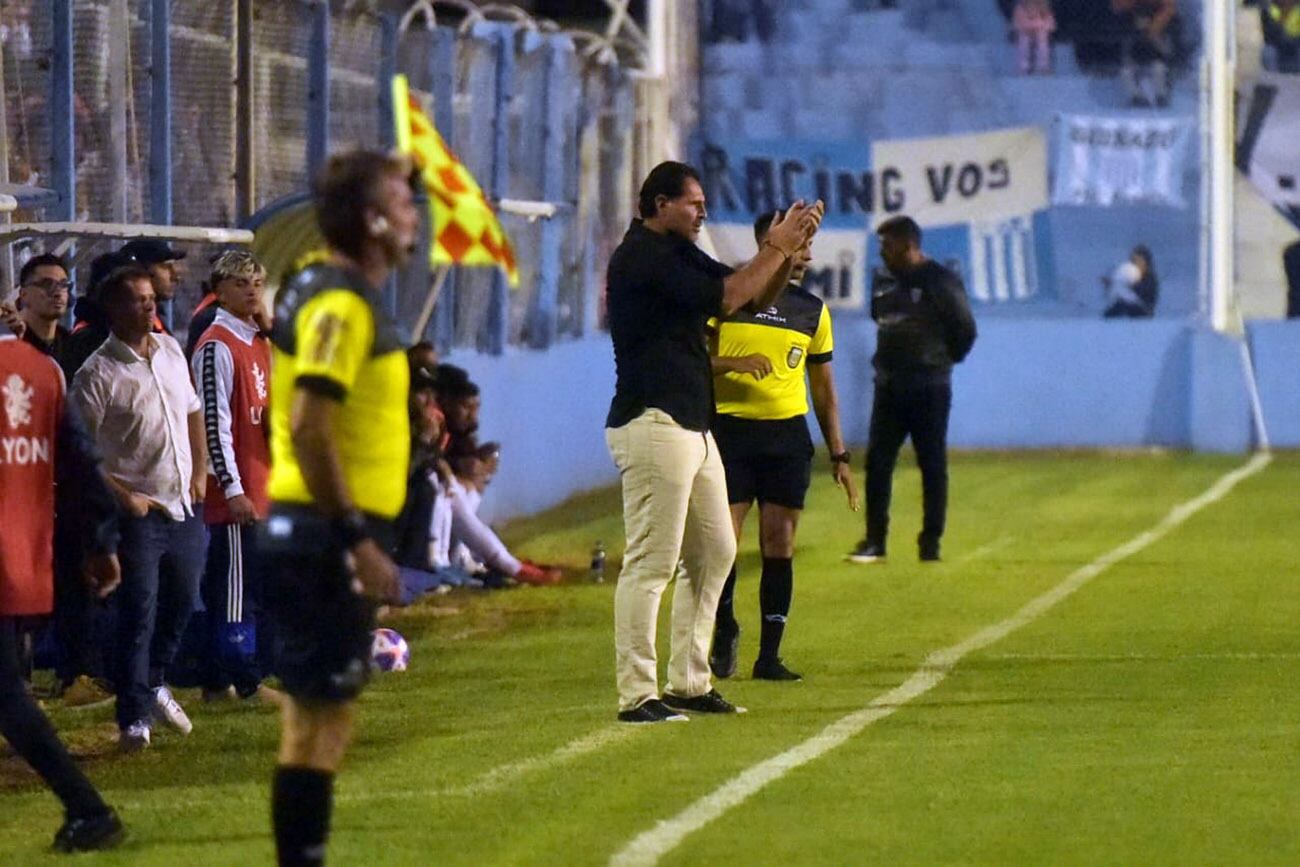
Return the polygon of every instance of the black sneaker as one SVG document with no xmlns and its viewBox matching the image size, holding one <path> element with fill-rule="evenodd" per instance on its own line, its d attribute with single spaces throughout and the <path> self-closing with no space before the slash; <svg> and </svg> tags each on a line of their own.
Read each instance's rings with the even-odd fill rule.
<svg viewBox="0 0 1300 867">
<path fill-rule="evenodd" d="M 788 669 L 779 658 L 771 660 L 760 658 L 754 664 L 752 675 L 753 679 L 759 680 L 782 681 L 801 681 L 803 676 Z"/>
<path fill-rule="evenodd" d="M 918 542 L 919 560 L 923 562 L 938 562 L 941 560 L 940 553 L 940 544 L 938 540 L 920 539 Z"/>
<path fill-rule="evenodd" d="M 635 708 L 618 712 L 618 718 L 619 722 L 636 723 L 682 722 L 688 721 L 688 717 L 675 711 L 658 699 L 653 698 L 647 700 Z"/>
<path fill-rule="evenodd" d="M 683 697 L 665 692 L 662 697 L 662 703 L 673 710 L 699 713 L 722 714 L 732 714 L 747 713 L 746 708 L 736 706 L 725 700 L 715 689 L 703 695 L 692 697 Z"/>
<path fill-rule="evenodd" d="M 868 542 L 864 540 L 851 552 L 845 555 L 844 559 L 849 562 L 860 564 L 875 564 L 884 563 L 886 558 L 884 545 Z"/>
<path fill-rule="evenodd" d="M 125 837 L 125 828 L 115 812 L 110 807 L 107 812 L 88 817 L 69 818 L 54 836 L 53 847 L 56 851 L 65 852 L 91 851 L 113 848 L 122 842 Z"/>
<path fill-rule="evenodd" d="M 737 669 L 737 659 L 740 630 L 738 626 L 732 631 L 715 629 L 709 661 L 710 666 L 714 676 L 720 679 L 727 679 L 734 675 Z"/>
</svg>

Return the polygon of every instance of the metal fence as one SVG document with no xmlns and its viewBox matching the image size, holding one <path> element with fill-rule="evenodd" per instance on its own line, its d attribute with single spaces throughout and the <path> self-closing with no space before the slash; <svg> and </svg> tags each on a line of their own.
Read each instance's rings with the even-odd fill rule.
<svg viewBox="0 0 1300 867">
<path fill-rule="evenodd" d="M 517 250 L 522 285 L 510 292 L 501 276 L 486 269 L 457 269 L 448 280 L 427 335 L 440 345 L 498 351 L 510 344 L 538 347 L 597 328 L 605 262 L 632 215 L 634 177 L 681 139 L 665 109 L 669 89 L 645 75 L 645 52 L 619 35 L 566 32 L 496 4 L 422 3 L 419 14 L 375 13 L 366 4 L 304 0 L 254 0 L 251 33 L 252 157 L 251 210 L 307 189 L 313 135 L 334 151 L 389 144 L 382 110 L 387 71 L 403 71 L 428 104 L 442 133 L 490 197 L 550 201 L 559 206 L 554 219 L 532 222 L 505 214 L 502 221 Z M 46 218 L 223 226 L 241 223 L 238 165 L 238 0 L 0 0 L 8 176 L 15 182 L 60 188 L 60 130 L 72 129 L 72 170 L 66 184 L 75 188 L 75 206 Z M 70 19 L 72 106 L 60 99 L 59 26 Z M 413 321 L 424 292 L 410 289 L 393 301 L 400 316 Z M 313 63 L 323 59 L 328 101 L 314 100 Z M 113 72 L 126 57 L 126 94 Z M 160 55 L 159 21 L 165 25 L 167 56 Z M 158 105 L 169 105 L 165 119 L 153 116 Z M 159 87 L 169 90 L 169 102 L 158 103 Z M 171 149 L 165 162 L 154 150 Z"/>
</svg>

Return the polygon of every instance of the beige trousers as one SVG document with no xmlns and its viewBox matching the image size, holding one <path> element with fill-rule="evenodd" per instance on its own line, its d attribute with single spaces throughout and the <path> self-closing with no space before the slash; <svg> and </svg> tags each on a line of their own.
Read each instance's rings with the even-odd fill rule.
<svg viewBox="0 0 1300 867">
<path fill-rule="evenodd" d="M 658 696 L 656 644 L 657 621 L 661 595 L 677 572 L 672 608 L 671 649 L 666 690 L 678 696 L 694 697 L 711 691 L 708 656 L 718 599 L 736 553 L 723 467 L 712 434 L 687 431 L 662 410 L 650 409 L 623 427 L 606 429 L 607 444 L 621 475 L 627 546 L 615 594 L 616 675 L 620 710 L 627 710 Z"/>
</svg>

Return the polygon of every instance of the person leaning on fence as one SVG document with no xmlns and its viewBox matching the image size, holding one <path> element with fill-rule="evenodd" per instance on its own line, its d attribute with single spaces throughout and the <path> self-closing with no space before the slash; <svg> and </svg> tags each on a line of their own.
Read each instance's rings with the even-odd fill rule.
<svg viewBox="0 0 1300 867">
<path fill-rule="evenodd" d="M 104 468 L 126 514 L 121 531 L 122 588 L 119 593 L 115 680 L 121 748 L 131 751 L 149 747 L 155 717 L 186 735 L 193 725 L 164 682 L 198 598 L 206 541 L 199 510 L 206 480 L 206 451 L 201 408 L 181 347 L 172 336 L 152 332 L 156 310 L 152 280 L 147 269 L 132 263 L 107 276 L 99 293 L 113 332 L 77 372 L 71 394 L 105 459 Z"/>
<path fill-rule="evenodd" d="M 638 213 L 609 262 L 607 277 L 608 317 L 616 368 L 616 386 L 606 424 L 606 442 L 621 476 L 627 547 L 615 594 L 615 636 L 618 719 L 632 724 L 682 720 L 681 712 L 734 713 L 740 711 L 712 688 L 708 653 L 719 596 L 737 551 L 723 469 L 709 426 L 714 412 L 711 363 L 704 331 L 709 317 L 728 315 L 750 301 L 765 309 L 779 297 L 787 282 L 797 253 L 819 228 L 824 205 L 797 203 L 772 228 L 756 258 L 735 272 L 705 254 L 695 243 L 707 214 L 698 172 L 682 162 L 664 162 L 650 171 L 639 192 Z M 667 689 L 660 697 L 657 680 L 656 631 L 661 595 L 676 573 Z"/>
</svg>

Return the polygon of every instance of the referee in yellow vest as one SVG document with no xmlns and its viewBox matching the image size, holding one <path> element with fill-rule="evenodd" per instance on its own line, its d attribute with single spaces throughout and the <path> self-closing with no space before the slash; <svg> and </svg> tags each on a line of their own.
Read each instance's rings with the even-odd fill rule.
<svg viewBox="0 0 1300 867">
<path fill-rule="evenodd" d="M 716 410 L 713 430 L 725 471 L 732 520 L 738 543 L 753 501 L 759 502 L 762 567 L 759 591 L 762 620 L 759 655 L 751 672 L 754 679 L 797 682 L 802 677 L 785 666 L 779 652 L 792 600 L 794 537 L 811 478 L 814 450 L 806 420 L 809 404 L 809 385 L 819 426 L 830 451 L 830 469 L 835 482 L 846 492 L 850 509 L 858 510 L 858 497 L 841 431 L 837 396 L 831 368 L 833 338 L 829 313 L 823 301 L 800 285 L 812 256 L 807 244 L 796 254 L 789 285 L 773 306 L 761 310 L 751 304 L 720 320 L 711 320 Z M 710 658 L 713 675 L 724 679 L 736 673 L 739 630 L 733 603 L 737 573 L 734 563 L 720 598 Z M 757 218 L 753 229 L 760 249 L 778 212 L 774 210 Z"/>
</svg>

